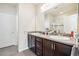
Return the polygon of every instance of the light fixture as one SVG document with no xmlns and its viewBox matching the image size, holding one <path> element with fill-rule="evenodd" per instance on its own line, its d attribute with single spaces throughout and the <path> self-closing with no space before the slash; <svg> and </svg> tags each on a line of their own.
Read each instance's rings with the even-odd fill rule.
<svg viewBox="0 0 79 59">
<path fill-rule="evenodd" d="M 42 5 L 41 8 L 41 12 L 44 12 L 51 8 L 53 8 L 59 4 L 57 3 L 46 3 Z"/>
<path fill-rule="evenodd" d="M 60 14 L 63 14 L 63 12 L 60 12 Z"/>
</svg>

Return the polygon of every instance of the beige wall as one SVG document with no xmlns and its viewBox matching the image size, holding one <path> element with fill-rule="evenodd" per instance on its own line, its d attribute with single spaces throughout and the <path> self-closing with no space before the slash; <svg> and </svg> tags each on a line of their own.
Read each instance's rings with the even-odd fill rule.
<svg viewBox="0 0 79 59">
<path fill-rule="evenodd" d="M 28 48 L 28 43 L 27 32 L 31 31 L 35 31 L 35 6 L 32 4 L 26 4 L 23 3 L 18 5 L 19 7 L 19 51 L 22 51 Z"/>
</svg>

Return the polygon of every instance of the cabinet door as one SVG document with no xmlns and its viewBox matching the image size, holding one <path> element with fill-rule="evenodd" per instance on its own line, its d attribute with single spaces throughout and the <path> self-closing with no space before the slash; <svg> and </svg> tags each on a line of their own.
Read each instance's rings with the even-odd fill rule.
<svg viewBox="0 0 79 59">
<path fill-rule="evenodd" d="M 46 39 L 44 39 L 43 42 L 43 55 L 46 56 L 52 56 L 54 53 L 53 46 L 53 42 L 50 41 Z"/>
<path fill-rule="evenodd" d="M 55 43 L 55 48 L 54 55 L 57 56 L 67 56 L 71 55 L 71 52 L 72 46 L 70 46 L 63 44 L 59 43 Z"/>
<path fill-rule="evenodd" d="M 34 53 L 35 51 L 35 36 L 31 35 L 28 35 L 28 46 Z"/>
</svg>

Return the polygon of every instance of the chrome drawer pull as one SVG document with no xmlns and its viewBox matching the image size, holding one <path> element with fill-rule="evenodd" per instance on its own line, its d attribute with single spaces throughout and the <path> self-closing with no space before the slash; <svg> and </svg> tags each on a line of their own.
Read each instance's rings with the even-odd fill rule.
<svg viewBox="0 0 79 59">
<path fill-rule="evenodd" d="M 52 43 L 51 46 L 53 50 L 54 48 L 53 44 Z"/>
<path fill-rule="evenodd" d="M 54 45 L 54 51 L 55 49 L 55 43 Z"/>
</svg>

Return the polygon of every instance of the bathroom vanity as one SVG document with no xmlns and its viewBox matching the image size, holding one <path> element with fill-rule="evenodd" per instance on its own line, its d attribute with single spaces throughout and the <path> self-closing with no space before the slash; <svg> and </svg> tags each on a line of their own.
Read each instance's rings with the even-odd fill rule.
<svg viewBox="0 0 79 59">
<path fill-rule="evenodd" d="M 71 51 L 74 44 L 74 41 L 69 40 L 66 38 L 65 40 L 64 36 L 62 39 L 61 35 L 59 39 L 59 36 L 54 36 L 46 35 L 38 33 L 29 33 L 28 36 L 28 45 L 29 49 L 35 53 L 36 55 L 41 56 L 70 56 L 71 55 Z"/>
<path fill-rule="evenodd" d="M 39 31 L 41 30 L 48 34 L 49 35 L 42 34 L 40 33 L 28 33 L 28 45 L 29 49 L 31 49 L 36 55 L 41 56 L 68 56 L 73 55 L 71 54 L 73 49 L 74 50 L 76 50 L 75 47 L 72 49 L 72 47 L 73 47 L 75 43 L 75 42 L 74 38 L 72 41 L 70 38 L 71 37 L 68 37 L 71 31 L 75 32 L 77 28 L 78 13 L 77 4 L 61 4 L 54 7 L 55 8 L 50 8 L 50 9 L 44 12 L 42 12 L 42 14 L 44 17 L 44 22 L 40 21 L 43 23 L 43 27 L 39 26 Z M 65 36 L 64 34 L 69 34 Z M 51 35 L 50 36 L 49 34 L 53 34 Z M 36 27 L 38 27 L 37 24 Z M 41 20 L 43 20 L 42 18 Z M 74 55 L 74 53 L 72 54 Z"/>
</svg>

